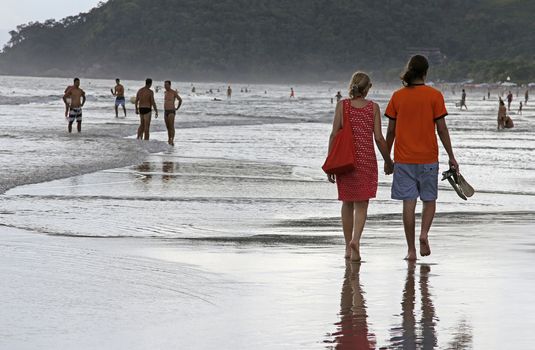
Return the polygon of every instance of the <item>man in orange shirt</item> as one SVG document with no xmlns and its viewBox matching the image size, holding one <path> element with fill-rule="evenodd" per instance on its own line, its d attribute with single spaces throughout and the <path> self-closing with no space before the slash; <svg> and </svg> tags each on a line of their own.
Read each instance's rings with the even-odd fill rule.
<svg viewBox="0 0 535 350">
<path fill-rule="evenodd" d="M 407 260 L 417 260 L 415 241 L 415 210 L 418 197 L 422 200 L 423 204 L 421 231 L 419 239 L 421 256 L 427 256 L 431 253 L 428 236 L 435 213 L 438 190 L 438 146 L 435 132 L 435 128 L 449 157 L 449 166 L 458 172 L 459 168 L 454 156 L 447 126 L 444 117 L 448 114 L 446 110 L 443 97 L 440 91 L 425 85 L 425 81 L 429 65 L 426 58 L 420 55 L 415 55 L 408 61 L 406 72 L 401 76 L 404 87 L 394 93 L 384 114 L 390 119 L 386 138 L 390 151 L 395 140 L 394 164 L 394 175 L 392 187 L 392 199 L 403 200 L 403 220 L 408 249 Z"/>
</svg>

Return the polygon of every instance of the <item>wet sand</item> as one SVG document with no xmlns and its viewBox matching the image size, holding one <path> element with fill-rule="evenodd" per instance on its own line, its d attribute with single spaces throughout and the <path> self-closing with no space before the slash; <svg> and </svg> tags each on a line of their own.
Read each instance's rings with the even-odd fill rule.
<svg viewBox="0 0 535 350">
<path fill-rule="evenodd" d="M 435 226 L 432 236 L 433 255 L 413 265 L 403 262 L 404 242 L 399 224 L 386 229 L 368 228 L 363 239 L 363 264 L 345 266 L 342 240 L 335 235 L 317 240 L 305 235 L 281 241 L 231 241 L 118 238 L 114 239 L 76 238 L 41 235 L 7 228 L 1 228 L 0 291 L 4 301 L 0 318 L 2 347 L 8 349 L 56 348 L 61 349 L 127 348 L 132 349 L 160 348 L 235 349 L 245 348 L 276 349 L 366 348 L 362 344 L 376 344 L 376 348 L 395 349 L 529 349 L 535 340 L 530 331 L 535 325 L 532 315 L 535 311 L 532 294 L 535 278 L 532 267 L 535 239 L 532 235 L 534 224 L 497 224 Z"/>
</svg>

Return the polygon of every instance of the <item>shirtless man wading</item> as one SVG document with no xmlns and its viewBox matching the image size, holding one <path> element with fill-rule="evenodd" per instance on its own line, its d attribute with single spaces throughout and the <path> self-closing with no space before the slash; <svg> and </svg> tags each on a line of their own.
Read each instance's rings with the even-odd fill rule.
<svg viewBox="0 0 535 350">
<path fill-rule="evenodd" d="M 116 85 L 113 90 L 112 88 L 111 91 L 112 95 L 116 97 L 115 104 L 115 110 L 116 118 L 118 118 L 118 108 L 121 104 L 122 105 L 124 113 L 124 117 L 126 117 L 125 97 L 124 94 L 124 86 L 120 83 L 120 79 L 116 78 Z"/>
<path fill-rule="evenodd" d="M 137 139 L 149 140 L 150 132 L 150 128 L 152 107 L 154 107 L 155 113 L 155 117 L 158 118 L 158 112 L 157 107 L 155 103 L 154 96 L 154 92 L 150 88 L 152 84 L 152 79 L 148 78 L 144 87 L 138 90 L 135 103 L 136 112 L 140 117 L 140 124 L 137 135 Z"/>
<path fill-rule="evenodd" d="M 167 80 L 164 85 L 165 89 L 164 98 L 164 105 L 165 115 L 164 113 L 165 122 L 168 132 L 168 144 L 174 146 L 174 142 L 175 130 L 174 124 L 176 111 L 181 107 L 182 100 L 177 91 L 171 89 L 171 81 Z M 175 109 L 175 101 L 178 100 L 178 105 Z"/>
<path fill-rule="evenodd" d="M 85 93 L 80 87 L 80 79 L 75 77 L 73 86 L 67 89 L 63 97 L 63 100 L 66 106 L 69 110 L 68 119 L 68 132 L 71 133 L 72 131 L 72 125 L 76 120 L 77 124 L 77 130 L 79 134 L 81 132 L 82 114 L 82 108 L 86 101 Z M 70 102 L 67 100 L 70 99 Z"/>
</svg>

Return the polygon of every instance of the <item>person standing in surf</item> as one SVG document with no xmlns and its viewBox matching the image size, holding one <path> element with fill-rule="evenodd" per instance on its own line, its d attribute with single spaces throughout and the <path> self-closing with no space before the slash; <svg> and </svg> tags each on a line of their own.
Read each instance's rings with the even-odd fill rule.
<svg viewBox="0 0 535 350">
<path fill-rule="evenodd" d="M 124 116 L 126 119 L 126 111 L 125 102 L 126 104 L 124 93 L 124 86 L 120 83 L 120 79 L 118 78 L 114 81 L 116 81 L 116 85 L 113 90 L 112 88 L 111 91 L 112 95 L 116 97 L 115 104 L 115 110 L 116 118 L 118 118 L 118 106 L 122 106 L 124 112 Z"/>
<path fill-rule="evenodd" d="M 82 108 L 86 102 L 86 98 L 85 93 L 80 87 L 80 78 L 74 78 L 74 85 L 66 90 L 63 98 L 66 108 L 69 111 L 68 116 L 68 132 L 72 134 L 72 126 L 75 120 L 77 123 L 77 130 L 79 134 L 81 132 L 82 114 Z"/>
<path fill-rule="evenodd" d="M 510 111 L 511 104 L 513 100 L 513 95 L 511 91 L 509 91 L 507 97 L 507 101 L 508 107 L 507 105 L 507 110 Z"/>
<path fill-rule="evenodd" d="M 232 89 L 230 85 L 228 85 L 227 90 L 227 99 L 231 99 L 232 95 Z"/>
<path fill-rule="evenodd" d="M 462 89 L 462 93 L 461 97 L 460 108 L 462 111 L 463 105 L 467 111 L 466 98 L 466 93 L 465 89 Z"/>
<path fill-rule="evenodd" d="M 449 167 L 459 172 L 459 166 L 454 156 L 448 129 L 444 118 L 448 115 L 445 105 L 444 98 L 441 92 L 425 84 L 429 65 L 427 59 L 419 54 L 411 57 L 401 78 L 404 87 L 394 92 L 385 111 L 385 115 L 389 120 L 386 140 L 390 152 L 395 141 L 394 158 L 394 174 L 391 192 L 392 199 L 403 200 L 403 223 L 408 249 L 407 260 L 416 260 L 417 256 L 415 244 L 415 212 L 418 196 L 423 203 L 421 226 L 419 239 L 420 245 L 420 254 L 425 257 L 431 254 L 428 236 L 436 210 L 436 200 L 438 196 L 438 175 L 439 169 L 436 130 L 449 157 Z"/>
<path fill-rule="evenodd" d="M 352 75 L 349 87 L 349 99 L 345 99 L 337 103 L 334 118 L 332 131 L 330 136 L 328 153 L 330 153 L 335 135 L 344 127 L 348 127 L 352 130 L 355 160 L 355 170 L 339 175 L 328 174 L 328 180 L 332 183 L 337 183 L 338 198 L 342 203 L 341 215 L 344 235 L 346 246 L 345 257 L 355 261 L 361 261 L 360 248 L 360 241 L 367 217 L 369 199 L 376 197 L 378 182 L 378 171 L 374 145 L 374 140 L 385 161 L 385 174 L 392 174 L 393 163 L 389 155 L 387 143 L 382 134 L 380 110 L 378 104 L 365 98 L 372 86 L 369 76 L 362 72 L 357 72 Z M 343 120 L 349 120 L 349 125 L 343 125 Z"/>
<path fill-rule="evenodd" d="M 165 91 L 164 94 L 164 117 L 166 126 L 168 133 L 168 144 L 174 147 L 175 126 L 174 126 L 176 111 L 181 107 L 182 103 L 182 99 L 179 95 L 177 90 L 171 90 L 171 81 L 167 80 L 164 84 Z M 175 107 L 175 101 L 178 100 L 178 105 L 179 106 Z"/>
<path fill-rule="evenodd" d="M 137 135 L 137 139 L 149 140 L 150 134 L 150 127 L 152 112 L 152 108 L 154 108 L 156 119 L 158 116 L 158 112 L 157 107 L 155 103 L 154 96 L 154 92 L 150 89 L 152 85 L 152 79 L 148 78 L 147 77 L 146 82 L 144 87 L 138 90 L 135 103 L 136 114 L 139 114 L 140 118 L 140 124 Z"/>
</svg>

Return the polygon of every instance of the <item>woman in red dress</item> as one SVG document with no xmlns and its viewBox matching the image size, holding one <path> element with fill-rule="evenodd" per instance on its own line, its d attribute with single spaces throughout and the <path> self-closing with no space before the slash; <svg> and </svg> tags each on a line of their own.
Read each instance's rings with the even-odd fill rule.
<svg viewBox="0 0 535 350">
<path fill-rule="evenodd" d="M 369 76 L 362 72 L 356 72 L 352 77 L 349 87 L 349 99 L 344 99 L 337 104 L 334 118 L 333 127 L 329 143 L 329 153 L 334 137 L 343 126 L 344 115 L 348 116 L 352 131 L 355 154 L 355 170 L 341 175 L 328 174 L 328 181 L 336 183 L 338 188 L 339 200 L 343 202 L 341 212 L 343 229 L 346 245 L 345 257 L 355 261 L 360 261 L 360 239 L 366 221 L 369 198 L 375 198 L 377 190 L 378 178 L 378 169 L 374 146 L 374 140 L 385 162 L 384 168 L 387 175 L 393 172 L 393 162 L 390 157 L 388 147 L 382 133 L 380 108 L 375 102 L 365 99 L 372 85 Z"/>
</svg>

